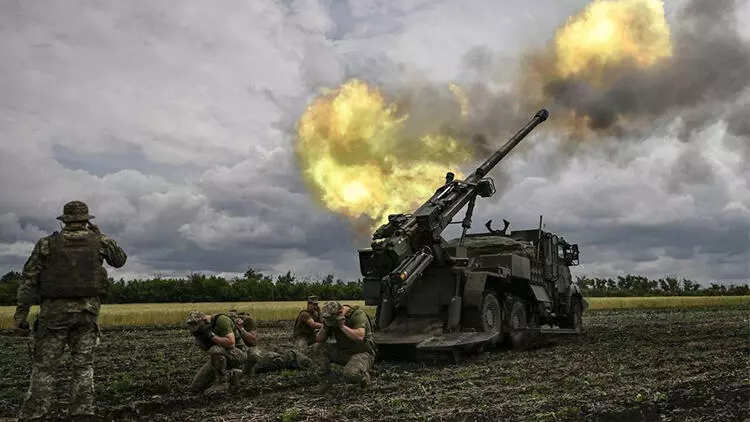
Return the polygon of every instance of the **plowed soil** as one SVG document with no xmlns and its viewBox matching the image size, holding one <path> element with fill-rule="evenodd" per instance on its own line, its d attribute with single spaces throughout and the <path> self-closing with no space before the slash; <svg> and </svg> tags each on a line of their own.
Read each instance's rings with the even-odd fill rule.
<svg viewBox="0 0 750 422">
<path fill-rule="evenodd" d="M 750 418 L 750 310 L 747 306 L 676 310 L 590 311 L 584 314 L 585 335 L 580 339 L 558 338 L 523 352 L 497 350 L 476 355 L 456 366 L 450 359 L 401 362 L 377 362 L 372 385 L 366 390 L 340 382 L 336 377 L 318 378 L 312 370 L 267 373 L 245 378 L 241 386 L 222 397 L 195 396 L 185 392 L 195 371 L 206 359 L 186 331 L 178 328 L 125 328 L 105 330 L 95 365 L 95 380 L 99 411 L 104 420 L 199 421 L 393 421 L 400 420 L 469 421 L 503 420 L 508 421 L 741 421 Z M 0 335 L 0 417 L 10 421 L 17 413 L 31 373 L 26 339 Z M 292 321 L 260 323 L 263 346 L 270 349 L 286 347 Z M 61 369 L 59 395 L 53 412 L 62 417 L 69 395 L 69 375 Z"/>
</svg>

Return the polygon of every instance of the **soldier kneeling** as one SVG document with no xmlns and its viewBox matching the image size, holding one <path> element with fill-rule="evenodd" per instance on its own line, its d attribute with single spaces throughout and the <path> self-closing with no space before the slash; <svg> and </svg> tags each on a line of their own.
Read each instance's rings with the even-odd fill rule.
<svg viewBox="0 0 750 422">
<path fill-rule="evenodd" d="M 241 370 L 247 360 L 247 356 L 240 332 L 238 328 L 230 317 L 224 314 L 211 315 L 195 310 L 189 313 L 186 322 L 191 333 L 195 338 L 196 342 L 209 356 L 209 360 L 198 370 L 193 379 L 190 389 L 196 393 L 203 391 L 208 394 L 227 391 L 229 387 L 230 377 L 234 371 Z"/>
<path fill-rule="evenodd" d="M 316 335 L 317 331 L 322 327 L 320 312 L 318 301 L 316 296 L 307 296 L 307 308 L 300 311 L 295 321 L 293 329 L 293 338 L 295 347 L 301 351 L 305 351 L 310 346 L 315 344 Z"/>
<path fill-rule="evenodd" d="M 317 332 L 316 343 L 312 348 L 321 361 L 324 374 L 329 372 L 331 362 L 344 366 L 343 375 L 350 382 L 368 386 L 371 382 L 370 372 L 374 364 L 376 353 L 376 347 L 373 336 L 373 328 L 368 315 L 360 308 L 341 304 L 332 301 L 326 303 L 322 310 L 323 327 Z M 336 343 L 328 343 L 324 342 L 333 334 Z"/>
</svg>

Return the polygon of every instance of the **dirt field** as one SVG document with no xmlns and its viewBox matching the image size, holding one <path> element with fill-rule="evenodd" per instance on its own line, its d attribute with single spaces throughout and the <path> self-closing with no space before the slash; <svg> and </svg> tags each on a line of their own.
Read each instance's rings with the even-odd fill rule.
<svg viewBox="0 0 750 422">
<path fill-rule="evenodd" d="M 561 339 L 527 352 L 496 351 L 478 356 L 456 367 L 449 359 L 443 362 L 378 362 L 371 387 L 367 391 L 329 379 L 319 381 L 311 371 L 291 371 L 258 375 L 253 379 L 245 379 L 241 388 L 223 399 L 192 396 L 184 391 L 204 357 L 187 333 L 179 328 L 105 329 L 95 370 L 98 405 L 106 420 L 143 420 L 266 421 L 321 420 L 393 421 L 397 420 L 474 421 L 500 420 L 513 421 L 556 421 L 579 420 L 606 421 L 738 421 L 750 418 L 750 307 L 744 305 L 727 307 L 659 310 L 594 310 L 584 315 L 587 335 L 579 341 Z M 25 340 L 0 335 L 0 417 L 10 421 L 17 412 L 29 379 L 30 363 Z M 285 346 L 291 321 L 261 323 L 262 340 L 269 348 Z M 62 374 L 62 401 L 54 408 L 58 415 L 64 412 L 68 393 L 66 376 Z"/>
</svg>

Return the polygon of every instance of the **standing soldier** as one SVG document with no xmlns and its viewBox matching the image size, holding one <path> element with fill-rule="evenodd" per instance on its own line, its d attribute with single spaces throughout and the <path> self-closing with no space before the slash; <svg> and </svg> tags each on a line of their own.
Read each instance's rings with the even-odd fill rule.
<svg viewBox="0 0 750 422">
<path fill-rule="evenodd" d="M 344 365 L 343 374 L 350 383 L 359 383 L 364 387 L 371 383 L 370 371 L 373 367 L 376 354 L 376 347 L 373 336 L 373 329 L 369 317 L 363 310 L 356 306 L 342 305 L 334 301 L 330 301 L 325 304 L 322 310 L 323 327 L 318 331 L 316 338 L 317 344 L 313 345 L 314 352 L 321 361 L 324 373 L 328 373 L 330 363 Z M 335 338 L 336 343 L 324 343 L 332 334 Z"/>
<path fill-rule="evenodd" d="M 230 378 L 233 374 L 231 370 L 240 369 L 244 366 L 247 359 L 247 355 L 240 331 L 231 318 L 225 314 L 209 315 L 197 310 L 189 311 L 186 321 L 189 330 L 195 338 L 197 344 L 209 354 L 209 359 L 196 373 L 192 381 L 190 388 L 192 392 L 197 393 L 205 391 L 206 394 L 225 392 L 229 389 Z"/>
<path fill-rule="evenodd" d="M 72 364 L 72 379 L 71 396 L 68 412 L 73 421 L 93 419 L 95 414 L 93 364 L 94 350 L 99 341 L 98 315 L 100 310 L 101 298 L 106 292 L 107 272 L 103 265 L 103 261 L 118 269 L 126 263 L 127 255 L 114 240 L 102 234 L 97 226 L 89 221 L 93 218 L 86 204 L 80 201 L 71 201 L 64 205 L 62 215 L 56 218 L 65 224 L 62 230 L 39 240 L 24 266 L 21 283 L 17 293 L 18 304 L 14 317 L 14 326 L 20 330 L 28 324 L 26 320 L 32 304 L 40 303 L 40 310 L 34 332 L 34 350 L 30 386 L 20 410 L 19 421 L 44 419 L 49 411 L 54 381 L 53 373 L 59 365 L 66 345 L 70 348 Z"/>
<path fill-rule="evenodd" d="M 293 335 L 295 347 L 299 350 L 305 350 L 310 345 L 315 344 L 316 331 L 322 327 L 320 312 L 316 295 L 307 297 L 307 308 L 300 311 L 295 322 Z"/>
</svg>

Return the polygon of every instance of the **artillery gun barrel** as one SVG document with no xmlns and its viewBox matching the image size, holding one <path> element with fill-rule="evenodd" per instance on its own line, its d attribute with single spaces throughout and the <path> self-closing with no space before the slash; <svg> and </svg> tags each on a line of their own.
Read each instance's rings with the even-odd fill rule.
<svg viewBox="0 0 750 422">
<path fill-rule="evenodd" d="M 490 171 L 522 140 L 538 125 L 546 120 L 549 116 L 549 112 L 544 109 L 540 109 L 529 122 L 512 137 L 499 149 L 494 153 L 465 180 L 469 183 L 474 183 L 483 178 Z"/>
<path fill-rule="evenodd" d="M 486 196 L 494 194 L 494 186 L 489 190 L 486 184 L 482 184 L 483 177 L 489 172 L 522 140 L 538 125 L 549 118 L 548 110 L 540 109 L 523 127 L 485 161 L 468 177 L 463 181 L 454 181 L 452 177 L 446 177 L 446 183 L 411 215 L 396 215 L 374 233 L 372 248 L 376 250 L 389 249 L 388 266 L 398 263 L 382 280 L 388 282 L 388 301 L 394 295 L 396 308 L 401 306 L 401 302 L 422 276 L 423 271 L 444 254 L 435 253 L 435 247 L 441 243 L 441 234 L 459 211 L 468 203 L 467 217 L 463 220 L 464 233 L 471 223 L 470 218 L 477 195 Z M 393 293 L 392 288 L 398 289 Z M 391 314 L 387 312 L 381 316 Z"/>
<path fill-rule="evenodd" d="M 548 110 L 540 109 L 524 126 L 470 175 L 463 181 L 469 185 L 473 185 L 477 183 L 490 171 L 522 140 L 538 125 L 546 120 L 549 116 Z M 435 195 L 444 204 L 439 212 L 440 230 L 442 230 L 451 222 L 453 218 L 471 199 L 474 194 L 473 190 L 457 189 L 453 186 L 446 186 L 445 190 Z M 425 214 L 435 212 L 432 200 L 415 211 L 415 215 Z"/>
</svg>

